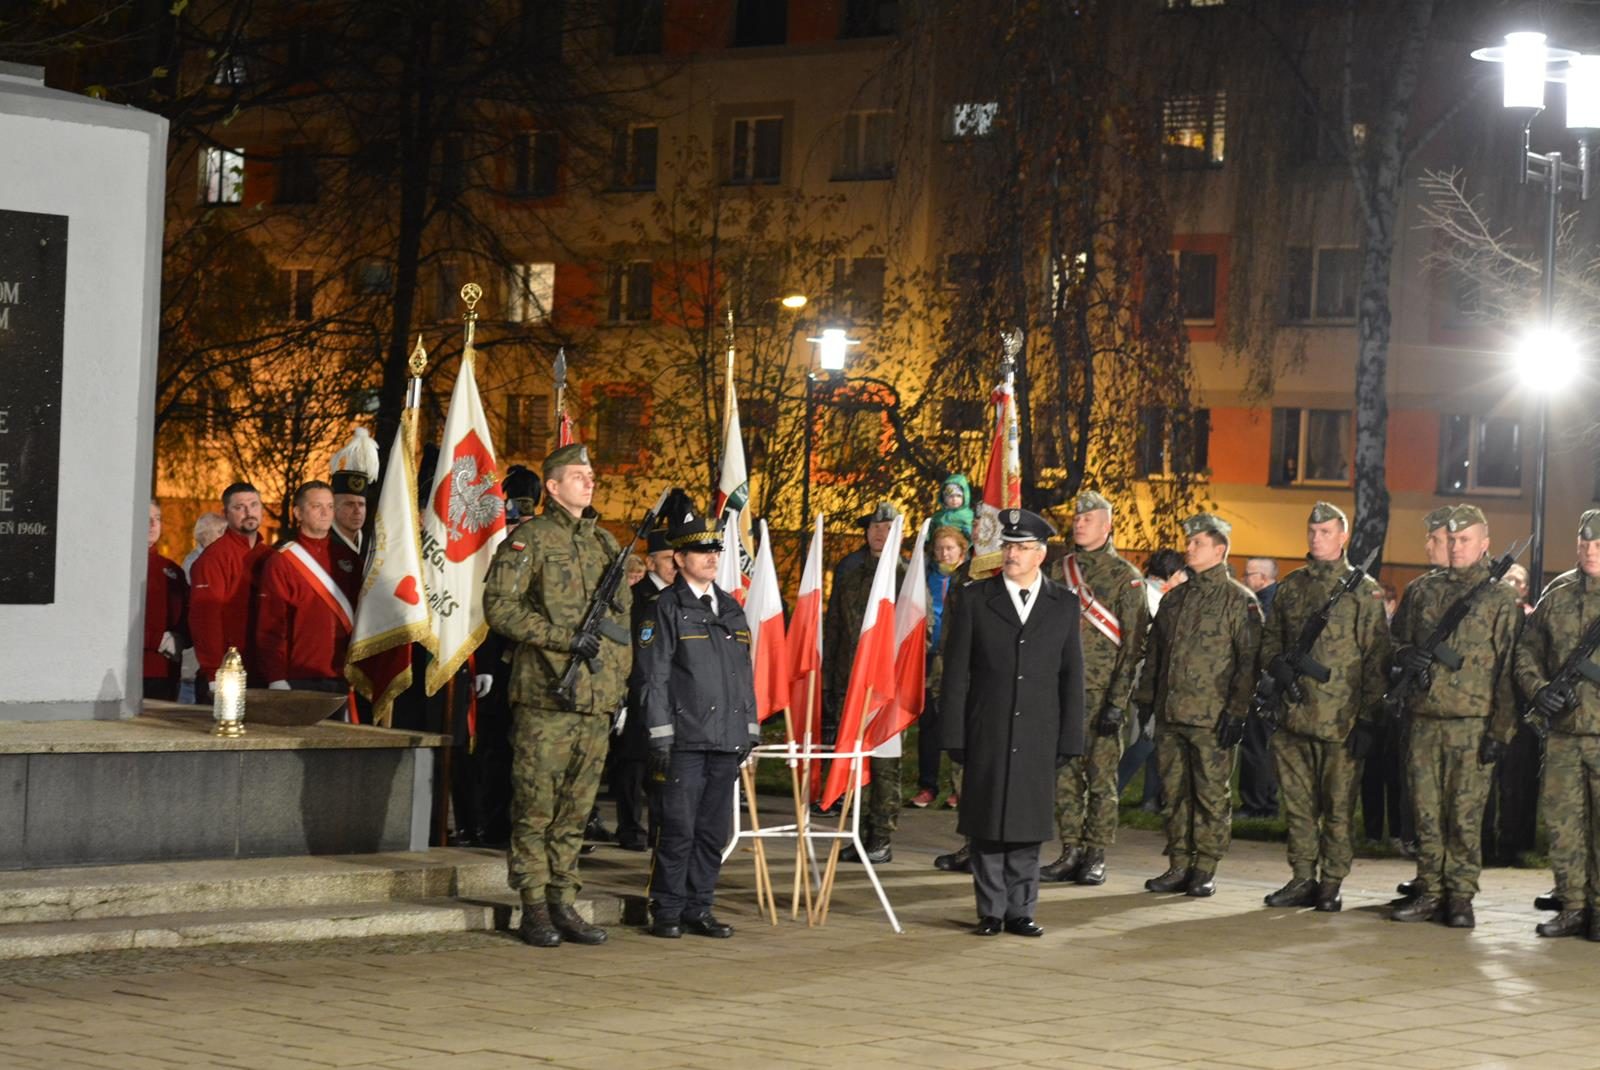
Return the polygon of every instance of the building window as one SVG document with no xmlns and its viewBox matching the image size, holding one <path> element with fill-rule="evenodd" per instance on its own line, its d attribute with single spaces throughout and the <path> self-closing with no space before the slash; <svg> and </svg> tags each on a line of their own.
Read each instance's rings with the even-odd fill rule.
<svg viewBox="0 0 1600 1070">
<path fill-rule="evenodd" d="M 961 398 L 946 398 L 942 400 L 940 412 L 940 432 L 947 435 L 961 436 L 982 434 L 986 429 L 985 412 L 985 403 L 981 400 Z"/>
<path fill-rule="evenodd" d="M 992 133 L 998 113 L 998 101 L 984 102 L 959 102 L 951 105 L 945 119 L 945 136 L 950 139 L 966 139 L 987 137 Z"/>
<path fill-rule="evenodd" d="M 551 442 L 550 398 L 548 394 L 507 394 L 506 399 L 506 418 L 502 442 L 504 456 L 542 456 Z"/>
<path fill-rule="evenodd" d="M 1360 251 L 1355 248 L 1325 248 L 1291 247 L 1288 251 L 1288 261 L 1285 273 L 1285 317 L 1288 322 L 1353 322 L 1356 316 L 1360 263 Z"/>
<path fill-rule="evenodd" d="M 282 319 L 295 322 L 311 321 L 314 317 L 315 271 L 303 269 L 287 269 L 278 271 L 278 302 Z"/>
<path fill-rule="evenodd" d="M 1177 169 L 1221 167 L 1225 157 L 1225 133 L 1226 101 L 1224 91 L 1211 93 L 1195 93 L 1175 95 L 1164 100 L 1162 106 L 1162 158 L 1166 166 Z"/>
<path fill-rule="evenodd" d="M 1521 490 L 1522 446 L 1519 421 L 1512 419 L 1453 414 L 1442 417 L 1441 426 L 1439 494 L 1479 493 L 1488 494 L 1511 494 Z"/>
<path fill-rule="evenodd" d="M 507 300 L 507 319 L 513 322 L 532 324 L 548 322 L 553 308 L 553 294 L 555 278 L 555 264 L 550 262 L 513 264 L 509 272 Z"/>
<path fill-rule="evenodd" d="M 843 124 L 840 153 L 834 176 L 835 180 L 883 179 L 892 177 L 894 172 L 893 145 L 893 112 L 886 110 L 864 110 L 846 113 Z"/>
<path fill-rule="evenodd" d="M 649 261 L 634 261 L 610 266 L 608 278 L 608 300 L 607 321 L 613 323 L 646 322 L 652 318 L 653 296 L 653 264 Z"/>
<path fill-rule="evenodd" d="M 990 278 L 991 262 L 987 254 L 962 252 L 947 254 L 944 261 L 942 276 L 942 282 L 945 288 L 954 290 L 971 292 L 983 287 Z"/>
<path fill-rule="evenodd" d="M 787 0 L 737 0 L 733 47 L 752 47 L 782 45 L 786 43 L 787 17 Z"/>
<path fill-rule="evenodd" d="M 512 192 L 521 196 L 542 197 L 554 195 L 558 189 L 559 135 L 550 131 L 535 131 L 519 134 L 514 144 L 514 171 Z"/>
<path fill-rule="evenodd" d="M 779 270 L 776 261 L 765 257 L 751 257 L 740 266 L 732 265 L 738 276 L 734 281 L 735 312 L 738 322 L 749 324 L 770 324 L 776 320 L 780 296 Z"/>
<path fill-rule="evenodd" d="M 647 191 L 656 189 L 656 180 L 659 129 L 654 125 L 631 125 L 613 136 L 613 167 L 612 184 L 616 189 Z"/>
<path fill-rule="evenodd" d="M 1137 476 L 1146 479 L 1161 479 L 1204 474 L 1209 467 L 1210 412 L 1205 407 L 1180 412 L 1161 405 L 1140 408 L 1136 449 Z"/>
<path fill-rule="evenodd" d="M 620 56 L 655 55 L 663 51 L 663 0 L 618 0 L 615 43 L 615 53 Z"/>
<path fill-rule="evenodd" d="M 1180 306 L 1185 325 L 1214 325 L 1216 321 L 1216 306 L 1218 254 L 1180 251 L 1174 255 Z"/>
<path fill-rule="evenodd" d="M 899 24 L 899 0 L 844 0 L 840 34 L 841 38 L 858 38 L 890 35 L 897 32 Z"/>
<path fill-rule="evenodd" d="M 853 259 L 837 258 L 834 263 L 834 283 L 832 293 L 832 310 L 835 315 L 851 322 L 874 322 L 881 319 L 884 306 L 885 280 L 885 262 L 883 257 L 858 257 Z"/>
<path fill-rule="evenodd" d="M 729 179 L 734 184 L 775 184 L 781 180 L 782 157 L 783 119 L 776 116 L 765 116 L 733 119 Z"/>
<path fill-rule="evenodd" d="M 393 290 L 393 266 L 389 261 L 379 258 L 369 258 L 357 262 L 353 270 L 353 285 L 356 292 L 361 295 L 368 296 L 388 294 Z"/>
<path fill-rule="evenodd" d="M 236 87 L 246 85 L 248 81 L 248 68 L 244 58 L 236 55 L 226 55 L 220 58 L 214 73 L 213 84 L 220 86 Z"/>
<path fill-rule="evenodd" d="M 1277 485 L 1346 486 L 1351 482 L 1352 456 L 1352 414 L 1346 410 L 1298 409 L 1273 409 L 1270 483 Z"/>
<path fill-rule="evenodd" d="M 244 149 L 205 148 L 200 157 L 200 186 L 203 203 L 214 205 L 242 204 L 244 181 Z"/>
<path fill-rule="evenodd" d="M 319 187 L 316 160 L 310 149 L 304 146 L 288 146 L 282 150 L 277 163 L 277 190 L 276 201 L 280 204 L 310 204 L 318 201 Z"/>
<path fill-rule="evenodd" d="M 650 387 L 640 384 L 605 384 L 596 388 L 592 398 L 591 410 L 594 431 L 589 444 L 597 463 L 607 465 L 636 465 L 642 462 L 647 441 Z"/>
</svg>

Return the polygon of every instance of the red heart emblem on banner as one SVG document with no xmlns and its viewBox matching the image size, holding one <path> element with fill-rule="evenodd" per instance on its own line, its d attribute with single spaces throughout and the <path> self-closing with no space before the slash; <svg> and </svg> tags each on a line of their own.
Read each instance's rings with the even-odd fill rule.
<svg viewBox="0 0 1600 1070">
<path fill-rule="evenodd" d="M 417 605 L 420 600 L 417 581 L 413 575 L 406 575 L 395 585 L 394 596 L 411 605 Z"/>
</svg>

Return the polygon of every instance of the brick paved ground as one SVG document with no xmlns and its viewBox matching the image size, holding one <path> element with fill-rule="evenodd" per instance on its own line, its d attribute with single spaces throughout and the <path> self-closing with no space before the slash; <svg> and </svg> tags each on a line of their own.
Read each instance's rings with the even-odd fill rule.
<svg viewBox="0 0 1600 1070">
<path fill-rule="evenodd" d="M 1140 882 L 1162 868 L 1152 833 L 1126 833 L 1112 855 L 1112 878 L 1099 889 L 1050 888 L 1041 909 L 1044 939 L 972 938 L 970 887 L 928 867 L 934 851 L 949 846 L 950 814 L 907 814 L 886 879 L 908 932 L 890 933 L 859 874 L 848 873 L 827 929 L 761 925 L 753 914 L 747 858 L 731 862 L 722 914 L 740 927 L 736 939 L 665 942 L 623 929 L 603 948 L 528 949 L 503 934 L 108 955 L 0 966 L 0 1064 L 8 1068 L 221 1066 L 269 1070 L 338 1066 L 399 1068 L 822 1067 L 1355 1067 L 1600 1066 L 1600 944 L 1535 939 L 1530 897 L 1548 886 L 1546 873 L 1498 870 L 1487 873 L 1475 932 L 1387 923 L 1380 910 L 1408 863 L 1358 861 L 1340 916 L 1265 910 L 1259 898 L 1286 876 L 1278 845 L 1237 842 L 1214 900 L 1155 897 Z M 612 850 L 591 858 L 591 882 L 635 891 L 643 857 Z"/>
</svg>

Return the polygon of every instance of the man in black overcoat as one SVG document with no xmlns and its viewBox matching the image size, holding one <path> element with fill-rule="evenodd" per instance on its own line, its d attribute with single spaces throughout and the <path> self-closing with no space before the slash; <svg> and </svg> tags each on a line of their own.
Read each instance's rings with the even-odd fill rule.
<svg viewBox="0 0 1600 1070">
<path fill-rule="evenodd" d="M 1042 572 L 1047 540 L 1056 533 L 1047 520 L 1025 509 L 1002 510 L 1002 574 L 968 585 L 953 602 L 955 613 L 946 626 L 940 730 L 942 745 L 965 770 L 957 830 L 969 838 L 979 921 L 974 933 L 987 936 L 1005 932 L 1036 937 L 1044 932 L 1033 920 L 1038 900 L 1040 843 L 1055 837 L 1055 790 L 1057 770 L 1084 747 L 1084 686 L 1077 600 Z"/>
</svg>

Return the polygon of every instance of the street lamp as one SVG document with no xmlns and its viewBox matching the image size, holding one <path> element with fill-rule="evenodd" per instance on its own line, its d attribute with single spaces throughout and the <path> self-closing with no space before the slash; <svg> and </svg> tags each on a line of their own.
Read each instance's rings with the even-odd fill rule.
<svg viewBox="0 0 1600 1070">
<path fill-rule="evenodd" d="M 811 513 L 810 503 L 814 441 L 815 387 L 819 375 L 807 369 L 805 385 L 804 426 L 804 461 L 802 495 L 802 513 L 800 526 L 803 554 L 807 528 Z M 859 340 L 850 338 L 844 328 L 830 327 L 821 330 L 819 336 L 806 339 L 817 347 L 821 377 L 831 380 L 833 374 L 843 370 L 850 348 L 861 344 Z"/>
<path fill-rule="evenodd" d="M 1537 391 L 1534 431 L 1535 466 L 1531 532 L 1530 581 L 1535 591 L 1542 589 L 1545 509 L 1547 484 L 1548 420 L 1550 394 L 1571 378 L 1578 359 L 1570 341 L 1563 338 L 1554 329 L 1555 259 L 1560 196 L 1569 181 L 1575 184 L 1581 200 L 1588 200 L 1591 190 L 1591 136 L 1600 126 L 1600 58 L 1550 46 L 1542 33 L 1521 32 L 1506 35 L 1506 44 L 1474 51 L 1472 58 L 1503 65 L 1503 107 L 1523 117 L 1523 141 L 1519 155 L 1520 182 L 1543 184 L 1547 193 L 1546 202 L 1541 305 L 1542 330 L 1531 336 L 1519 353 L 1519 366 Z M 1535 153 L 1531 148 L 1531 125 L 1545 107 L 1545 90 L 1548 80 L 1567 83 L 1567 127 L 1576 133 L 1578 148 L 1577 164 L 1566 162 L 1561 152 Z"/>
</svg>

